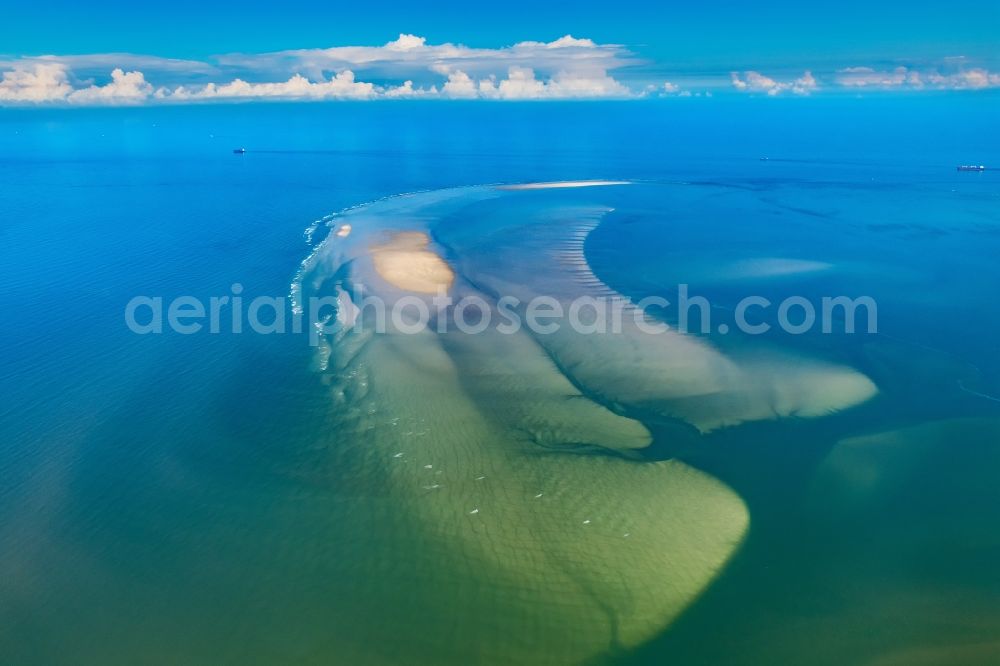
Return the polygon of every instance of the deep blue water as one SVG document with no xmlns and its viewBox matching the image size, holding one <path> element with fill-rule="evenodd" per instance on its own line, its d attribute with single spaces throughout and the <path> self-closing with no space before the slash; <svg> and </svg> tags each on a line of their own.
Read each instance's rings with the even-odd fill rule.
<svg viewBox="0 0 1000 666">
<path fill-rule="evenodd" d="M 309 247 L 302 235 L 307 226 L 329 213 L 398 193 L 487 183 L 630 178 L 677 186 L 663 195 L 670 218 L 610 216 L 589 240 L 594 271 L 622 293 L 638 296 L 676 282 L 690 282 L 725 305 L 743 292 L 704 273 L 704 266 L 743 256 L 788 256 L 849 266 L 837 275 L 794 284 L 806 296 L 839 289 L 880 299 L 880 337 L 861 339 L 807 337 L 787 343 L 799 349 L 826 349 L 872 376 L 885 397 L 872 406 L 816 422 L 734 429 L 695 441 L 657 437 L 653 455 L 679 458 L 724 480 L 747 501 L 755 529 L 726 572 L 674 626 L 649 645 L 615 658 L 645 663 L 811 663 L 937 663 L 934 658 L 984 663 L 1000 654 L 1000 581 L 991 563 L 1000 552 L 996 536 L 1000 369 L 996 258 L 1000 245 L 1000 171 L 956 174 L 956 163 L 1000 164 L 997 94 L 831 99 L 704 99 L 572 104 L 358 103 L 0 111 L 0 652 L 13 663 L 272 662 L 336 658 L 336 646 L 317 644 L 327 622 L 323 594 L 336 594 L 336 580 L 318 586 L 340 546 L 323 538 L 328 521 L 345 499 L 329 490 L 337 476 L 329 435 L 337 418 L 315 372 L 306 335 L 135 335 L 125 326 L 124 307 L 133 296 L 226 296 L 237 282 L 248 296 L 285 296 Z M 901 429 L 907 432 L 869 457 L 827 457 L 838 441 Z M 788 286 L 765 282 L 751 287 L 777 297 Z M 845 466 L 857 471 L 860 491 L 835 472 Z M 819 658 L 815 643 L 832 646 Z"/>
</svg>

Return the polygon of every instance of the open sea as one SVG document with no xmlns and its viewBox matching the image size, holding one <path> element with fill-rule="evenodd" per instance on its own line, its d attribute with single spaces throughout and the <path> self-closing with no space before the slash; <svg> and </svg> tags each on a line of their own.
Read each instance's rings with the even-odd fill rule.
<svg viewBox="0 0 1000 666">
<path fill-rule="evenodd" d="M 386 102 L 0 110 L 0 662 L 12 664 L 497 664 L 899 665 L 1000 664 L 1000 169 L 958 173 L 956 164 L 1000 165 L 1000 94 L 960 93 L 823 99 L 703 98 L 581 103 Z M 369 331 L 235 331 L 226 308 L 218 331 L 135 333 L 126 322 L 132 298 L 193 299 L 272 297 L 287 320 L 310 298 L 401 300 L 407 290 L 385 278 L 385 263 L 410 256 L 400 238 L 453 271 L 452 294 L 480 297 L 491 311 L 502 295 L 676 300 L 678 284 L 711 302 L 709 329 L 680 334 L 676 310 L 656 313 L 673 331 L 652 338 L 630 328 L 612 335 Z M 776 304 L 787 298 L 870 297 L 877 305 L 877 329 L 785 331 L 745 334 L 732 321 L 747 295 Z M 593 187 L 512 189 L 496 185 L 593 180 L 620 182 Z M 775 322 L 759 307 L 750 319 Z"/>
</svg>

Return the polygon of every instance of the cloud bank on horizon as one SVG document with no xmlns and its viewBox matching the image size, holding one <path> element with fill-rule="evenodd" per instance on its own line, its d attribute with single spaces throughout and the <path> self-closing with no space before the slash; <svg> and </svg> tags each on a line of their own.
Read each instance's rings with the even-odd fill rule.
<svg viewBox="0 0 1000 666">
<path fill-rule="evenodd" d="M 728 77 L 716 76 L 650 81 L 649 64 L 623 46 L 566 36 L 550 42 L 524 41 L 504 48 L 474 48 L 458 44 L 428 44 L 424 37 L 405 34 L 381 46 L 344 46 L 321 49 L 301 49 L 258 54 L 225 54 L 202 62 L 132 54 L 103 54 L 24 57 L 0 60 L 0 105 L 136 105 L 150 103 L 184 103 L 229 100 L 365 100 L 403 98 L 477 99 L 494 100 L 603 99 L 706 95 L 719 91 L 768 95 L 808 95 L 818 91 L 901 90 L 974 90 L 1000 87 L 1000 73 L 966 63 L 963 57 L 945 58 L 939 68 L 918 69 L 899 66 L 887 70 L 854 65 L 819 74 L 807 70 L 794 75 L 765 74 L 757 70 L 731 71 Z"/>
</svg>

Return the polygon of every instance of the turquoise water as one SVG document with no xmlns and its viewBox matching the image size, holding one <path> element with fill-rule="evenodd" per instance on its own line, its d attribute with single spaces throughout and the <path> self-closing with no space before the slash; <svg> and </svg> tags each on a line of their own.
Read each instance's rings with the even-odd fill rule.
<svg viewBox="0 0 1000 666">
<path fill-rule="evenodd" d="M 996 173 L 958 174 L 955 163 L 999 161 L 993 96 L 918 99 L 816 100 L 565 105 L 361 104 L 3 112 L 0 116 L 0 306 L 5 314 L 0 336 L 0 653 L 11 663 L 511 663 L 991 663 L 1000 653 L 998 502 L 1000 355 L 995 336 L 1000 195 Z M 674 374 L 670 350 L 565 337 L 332 338 L 325 371 L 307 334 L 134 334 L 125 326 L 124 306 L 133 296 L 223 295 L 288 296 L 307 256 L 325 259 L 307 267 L 308 288 L 327 293 L 340 278 L 336 240 L 363 259 L 378 230 L 423 230 L 456 274 L 457 291 L 575 294 L 599 288 L 637 300 L 688 283 L 726 318 L 743 296 L 872 295 L 878 302 L 878 334 L 694 334 L 690 354 L 751 379 L 712 399 L 683 394 L 704 376 Z M 879 392 L 812 416 L 807 407 L 829 401 L 828 368 L 868 378 Z M 497 191 L 483 183 L 626 179 L 638 185 L 571 190 Z M 407 192 L 428 192 L 353 209 L 329 220 L 356 219 L 350 237 L 327 236 L 326 215 Z M 588 281 L 550 261 L 552 248 L 582 253 Z M 776 258 L 824 270 L 767 273 Z M 788 376 L 813 378 L 779 404 Z M 582 220 L 588 224 L 582 244 L 565 245 Z"/>
</svg>

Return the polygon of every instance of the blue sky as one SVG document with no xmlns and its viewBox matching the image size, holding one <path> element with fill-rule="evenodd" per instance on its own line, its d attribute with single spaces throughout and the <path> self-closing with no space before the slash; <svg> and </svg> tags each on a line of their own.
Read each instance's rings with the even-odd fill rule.
<svg viewBox="0 0 1000 666">
<path fill-rule="evenodd" d="M 571 4 L 515 1 L 494 4 L 406 2 L 339 3 L 290 1 L 259 6 L 234 1 L 149 3 L 49 1 L 43 5 L 17 0 L 7 3 L 0 26 L 0 72 L 7 72 L 6 87 L 0 82 L 0 103 L 67 101 L 75 90 L 92 90 L 73 98 L 87 103 L 137 100 L 141 89 L 143 99 L 167 99 L 180 86 L 186 100 L 209 82 L 220 88 L 234 81 L 281 84 L 298 73 L 311 83 L 327 83 L 349 69 L 355 81 L 373 85 L 370 90 L 340 84 L 310 89 L 299 81 L 282 89 L 218 88 L 251 96 L 372 96 L 441 93 L 450 75 L 466 74 L 480 97 L 502 97 L 501 82 L 511 79 L 510 66 L 532 70 L 531 78 L 519 70 L 506 88 L 508 95 L 586 97 L 737 93 L 778 95 L 867 90 L 979 89 L 1000 86 L 998 37 L 1000 3 L 963 1 L 929 4 L 895 2 L 639 3 L 582 0 Z M 414 67 L 390 67 L 387 60 L 371 71 L 355 60 L 334 59 L 326 69 L 300 70 L 287 52 L 280 67 L 273 58 L 240 58 L 239 67 L 226 62 L 226 54 L 251 55 L 350 46 L 381 47 L 402 34 L 423 38 L 427 46 L 450 44 L 495 51 L 495 71 L 484 66 L 475 71 L 410 59 Z M 567 72 L 568 63 L 589 57 L 581 41 L 561 60 L 533 60 L 525 53 L 511 61 L 501 49 L 523 42 L 551 43 L 567 35 L 592 42 L 599 57 L 579 72 Z M 187 72 L 154 58 L 170 58 L 192 63 Z M 90 56 L 90 58 L 36 60 L 36 56 Z M 564 78 L 546 90 L 544 86 L 562 71 Z"/>
</svg>

